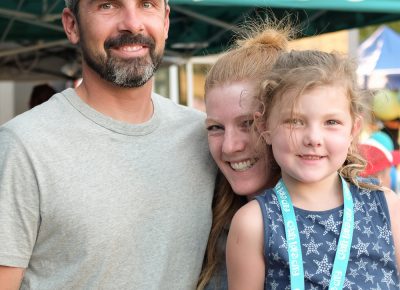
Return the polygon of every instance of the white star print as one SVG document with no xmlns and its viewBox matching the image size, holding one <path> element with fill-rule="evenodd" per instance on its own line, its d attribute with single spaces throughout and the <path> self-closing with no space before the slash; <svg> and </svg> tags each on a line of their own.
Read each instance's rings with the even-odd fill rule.
<svg viewBox="0 0 400 290">
<path fill-rule="evenodd" d="M 364 261 L 361 257 L 360 261 L 354 263 L 358 265 L 358 270 L 364 269 L 362 270 L 366 271 L 366 267 L 365 266 L 369 263 L 366 261 Z"/>
<path fill-rule="evenodd" d="M 323 277 L 323 279 L 320 283 L 323 287 L 324 289 L 328 287 L 330 283 L 330 279 L 328 279 L 325 277 Z"/>
<path fill-rule="evenodd" d="M 287 241 L 286 241 L 285 237 L 281 236 L 282 241 L 282 245 L 279 246 L 279 248 L 281 248 L 288 249 L 287 245 Z"/>
<path fill-rule="evenodd" d="M 369 255 L 368 250 L 367 250 L 370 243 L 363 243 L 359 237 L 358 238 L 358 244 L 351 247 L 354 249 L 356 249 L 358 250 L 357 255 L 357 259 L 361 254 L 365 253 L 368 257 Z"/>
<path fill-rule="evenodd" d="M 367 212 L 364 218 L 363 218 L 366 222 L 366 224 L 372 223 L 372 216 Z"/>
<path fill-rule="evenodd" d="M 352 276 L 354 279 L 357 275 L 358 277 L 358 269 L 356 269 L 350 268 L 350 271 L 349 276 Z"/>
<path fill-rule="evenodd" d="M 371 199 L 371 191 L 372 190 L 363 188 L 361 192 L 360 190 L 360 195 L 367 195 L 368 199 Z"/>
<path fill-rule="evenodd" d="M 390 256 L 391 252 L 383 252 L 383 257 L 379 260 L 383 262 L 384 262 L 384 266 L 386 266 L 389 261 L 393 261 Z"/>
<path fill-rule="evenodd" d="M 274 221 L 273 219 L 270 225 L 271 230 L 275 232 L 276 233 L 277 233 L 276 229 L 279 227 Z"/>
<path fill-rule="evenodd" d="M 307 217 L 307 219 L 310 218 L 312 219 L 313 223 L 315 223 L 316 219 L 320 219 L 321 217 L 318 215 L 313 215 L 309 214 L 311 215 L 307 215 L 306 219 Z"/>
<path fill-rule="evenodd" d="M 346 277 L 343 285 L 343 289 L 346 288 L 350 289 L 350 290 L 352 289 L 352 285 L 353 285 L 356 283 L 349 281 Z"/>
<path fill-rule="evenodd" d="M 377 243 L 373 243 L 373 250 L 375 250 L 378 254 L 382 248 L 379 243 L 378 241 Z"/>
<path fill-rule="evenodd" d="M 326 254 L 325 254 L 322 261 L 314 260 L 313 259 L 314 263 L 318 266 L 318 268 L 315 274 L 318 274 L 323 273 L 329 276 L 330 274 L 330 270 L 332 267 L 332 263 L 331 265 L 328 261 L 328 258 Z"/>
<path fill-rule="evenodd" d="M 369 238 L 373 233 L 371 229 L 371 227 L 362 226 L 364 227 L 364 229 L 363 233 L 367 235 L 368 237 Z"/>
<path fill-rule="evenodd" d="M 359 225 L 361 221 L 359 220 L 358 220 L 354 222 L 354 229 L 357 230 L 361 231 L 361 229 Z"/>
<path fill-rule="evenodd" d="M 378 238 L 384 238 L 387 244 L 391 243 L 390 242 L 389 239 L 391 235 L 391 233 L 388 229 L 387 224 L 383 224 L 385 225 L 383 227 L 377 226 L 379 230 L 380 233 L 379 234 Z"/>
<path fill-rule="evenodd" d="M 281 260 L 279 256 L 279 253 L 275 252 L 276 253 L 272 253 L 272 257 L 273 261 L 277 261 Z"/>
<path fill-rule="evenodd" d="M 377 213 L 378 213 L 378 209 L 377 205 L 378 205 L 376 202 L 376 200 L 374 200 L 370 203 L 369 204 L 371 213 L 373 211 Z"/>
<path fill-rule="evenodd" d="M 314 253 L 319 255 L 318 247 L 319 247 L 324 243 L 315 243 L 313 237 L 311 237 L 311 241 L 307 244 L 303 244 L 303 246 L 307 248 L 306 256 L 307 256 L 311 253 Z"/>
<path fill-rule="evenodd" d="M 369 274 L 368 272 L 362 275 L 366 276 L 365 277 L 365 282 L 368 283 L 366 282 L 371 282 L 371 284 L 374 284 L 373 280 L 374 278 L 374 276 Z"/>
<path fill-rule="evenodd" d="M 364 203 L 360 202 L 357 198 L 354 203 L 354 211 L 355 213 L 359 211 L 364 213 L 365 212 L 363 208 L 363 204 Z"/>
<path fill-rule="evenodd" d="M 305 234 L 307 239 L 309 239 L 310 235 L 313 233 L 317 233 L 314 229 L 314 225 L 310 226 L 305 225 L 304 228 L 304 230 L 299 233 Z"/>
<path fill-rule="evenodd" d="M 380 281 L 386 283 L 387 286 L 390 290 L 390 285 L 395 285 L 395 284 L 392 278 L 393 270 L 391 271 L 386 272 L 384 269 L 381 269 L 384 275 L 384 278 Z"/>
<path fill-rule="evenodd" d="M 325 235 L 330 231 L 331 231 L 338 235 L 339 233 L 337 227 L 337 226 L 341 224 L 341 222 L 335 222 L 333 216 L 334 215 L 330 215 L 328 219 L 329 220 L 322 221 L 319 223 L 325 226 L 325 230 L 323 234 L 324 235 Z"/>
<path fill-rule="evenodd" d="M 271 289 L 275 290 L 279 288 L 276 288 L 280 285 L 274 280 L 270 283 Z"/>
<path fill-rule="evenodd" d="M 332 251 L 336 251 L 337 249 L 337 243 L 335 237 L 332 242 L 326 241 L 326 243 L 327 243 L 329 247 L 328 252 Z"/>
</svg>

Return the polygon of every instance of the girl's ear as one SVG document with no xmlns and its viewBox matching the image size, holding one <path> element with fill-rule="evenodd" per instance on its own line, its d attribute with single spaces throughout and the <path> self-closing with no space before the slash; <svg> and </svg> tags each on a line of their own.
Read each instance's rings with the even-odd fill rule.
<svg viewBox="0 0 400 290">
<path fill-rule="evenodd" d="M 361 133 L 362 125 L 362 117 L 356 117 L 354 121 L 354 123 L 352 129 L 351 134 L 353 138 L 353 139 Z"/>
<path fill-rule="evenodd" d="M 262 113 L 258 112 L 257 111 L 254 115 L 254 119 L 256 124 L 256 127 L 257 131 L 267 144 L 271 145 L 271 141 L 270 134 L 267 127 L 266 123 L 262 118 Z"/>
</svg>

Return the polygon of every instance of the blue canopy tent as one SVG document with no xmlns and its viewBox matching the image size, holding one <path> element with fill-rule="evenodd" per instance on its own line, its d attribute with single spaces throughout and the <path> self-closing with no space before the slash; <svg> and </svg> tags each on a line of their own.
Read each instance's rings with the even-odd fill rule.
<svg viewBox="0 0 400 290">
<path fill-rule="evenodd" d="M 378 30 L 360 45 L 358 53 L 359 63 L 358 71 L 359 75 L 364 77 L 366 87 L 367 87 L 370 79 L 375 75 L 379 75 L 385 77 L 387 81 L 385 87 L 391 89 L 400 89 L 400 35 L 388 27 L 386 26 L 381 26 Z"/>
</svg>

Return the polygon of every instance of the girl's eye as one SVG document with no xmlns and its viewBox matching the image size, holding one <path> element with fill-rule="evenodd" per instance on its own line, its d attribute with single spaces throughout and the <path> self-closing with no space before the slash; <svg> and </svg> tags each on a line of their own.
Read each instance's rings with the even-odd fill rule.
<svg viewBox="0 0 400 290">
<path fill-rule="evenodd" d="M 336 125 L 340 123 L 339 121 L 335 120 L 330 120 L 326 121 L 326 124 L 329 125 Z"/>
</svg>

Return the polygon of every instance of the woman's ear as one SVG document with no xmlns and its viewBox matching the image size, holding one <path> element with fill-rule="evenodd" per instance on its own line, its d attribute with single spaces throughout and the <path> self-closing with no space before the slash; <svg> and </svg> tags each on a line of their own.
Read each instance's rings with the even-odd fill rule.
<svg viewBox="0 0 400 290">
<path fill-rule="evenodd" d="M 254 118 L 256 126 L 257 131 L 267 144 L 271 145 L 270 134 L 270 133 L 268 130 L 265 120 L 262 119 L 262 113 L 258 112 L 257 111 L 254 115 Z"/>
</svg>

